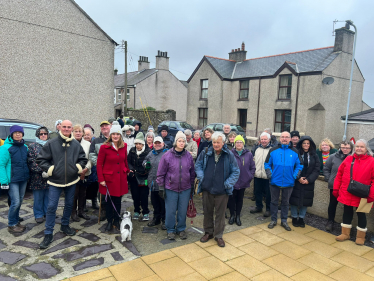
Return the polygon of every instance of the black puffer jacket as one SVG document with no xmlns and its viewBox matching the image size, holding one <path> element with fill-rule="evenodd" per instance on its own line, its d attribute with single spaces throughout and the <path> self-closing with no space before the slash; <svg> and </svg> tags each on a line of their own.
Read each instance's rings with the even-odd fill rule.
<svg viewBox="0 0 374 281">
<path fill-rule="evenodd" d="M 301 164 L 303 164 L 303 160 L 305 155 L 302 148 L 302 143 L 305 139 L 310 141 L 310 146 L 309 151 L 307 155 L 308 159 L 308 167 L 304 166 L 302 171 L 300 177 L 304 177 L 308 180 L 309 184 L 301 184 L 297 179 L 290 198 L 290 204 L 300 207 L 304 206 L 309 207 L 313 205 L 314 191 L 315 182 L 319 175 L 320 163 L 318 156 L 316 153 L 316 146 L 314 142 L 311 137 L 307 136 L 303 136 L 298 143 L 296 147 L 299 152 L 302 160 Z"/>
<path fill-rule="evenodd" d="M 48 141 L 43 147 L 38 156 L 36 161 L 43 171 L 47 171 L 49 176 L 48 180 L 48 184 L 59 187 L 63 187 L 70 186 L 78 182 L 80 178 L 79 175 L 87 163 L 86 155 L 80 143 L 71 136 L 70 138 L 64 136 L 60 132 L 58 137 Z"/>
<path fill-rule="evenodd" d="M 134 171 L 134 178 L 130 173 L 129 178 L 130 176 L 130 181 L 134 181 L 137 179 L 139 184 L 141 185 L 145 185 L 145 180 L 147 179 L 149 171 L 145 169 L 144 165 L 143 167 L 143 162 L 150 151 L 149 147 L 145 147 L 144 151 L 138 155 L 137 152 L 136 147 L 134 147 L 130 149 L 127 159 L 128 161 L 128 165 L 130 170 Z"/>
</svg>

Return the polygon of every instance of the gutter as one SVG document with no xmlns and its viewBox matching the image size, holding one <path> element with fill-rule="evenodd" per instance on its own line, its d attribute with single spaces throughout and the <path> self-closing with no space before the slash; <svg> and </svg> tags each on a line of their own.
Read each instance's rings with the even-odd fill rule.
<svg viewBox="0 0 374 281">
<path fill-rule="evenodd" d="M 296 99 L 295 112 L 294 129 L 295 130 L 296 130 L 297 118 L 298 101 L 299 93 L 300 75 L 297 64 L 296 65 L 296 69 L 298 74 L 297 77 L 298 77 L 297 82 L 297 88 Z"/>
<path fill-rule="evenodd" d="M 259 112 L 260 99 L 261 83 L 261 77 L 259 77 L 259 81 L 258 96 L 257 112 L 256 124 L 255 135 L 257 138 L 258 128 Z"/>
</svg>

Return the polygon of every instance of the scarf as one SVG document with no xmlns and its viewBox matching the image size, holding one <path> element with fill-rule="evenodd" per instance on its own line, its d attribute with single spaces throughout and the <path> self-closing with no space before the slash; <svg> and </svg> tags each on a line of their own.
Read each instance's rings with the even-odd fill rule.
<svg viewBox="0 0 374 281">
<path fill-rule="evenodd" d="M 322 155 L 323 165 L 325 165 L 326 161 L 328 158 L 330 154 L 328 153 L 330 152 L 322 152 Z"/>
<path fill-rule="evenodd" d="M 138 156 L 142 153 L 143 153 L 145 149 L 145 145 L 143 145 L 142 150 L 138 151 L 135 147 L 136 151 L 136 153 Z"/>
<path fill-rule="evenodd" d="M 38 138 L 37 140 L 36 138 L 36 143 L 40 144 L 40 145 L 44 146 L 48 140 L 44 141 Z"/>
</svg>

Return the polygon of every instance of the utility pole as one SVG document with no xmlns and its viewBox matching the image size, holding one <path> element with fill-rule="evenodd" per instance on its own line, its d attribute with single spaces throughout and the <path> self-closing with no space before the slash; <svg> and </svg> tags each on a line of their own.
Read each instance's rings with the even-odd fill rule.
<svg viewBox="0 0 374 281">
<path fill-rule="evenodd" d="M 127 41 L 122 40 L 122 48 L 124 49 L 125 57 L 125 63 L 124 80 L 124 89 L 122 99 L 121 112 L 124 117 L 127 113 Z"/>
</svg>

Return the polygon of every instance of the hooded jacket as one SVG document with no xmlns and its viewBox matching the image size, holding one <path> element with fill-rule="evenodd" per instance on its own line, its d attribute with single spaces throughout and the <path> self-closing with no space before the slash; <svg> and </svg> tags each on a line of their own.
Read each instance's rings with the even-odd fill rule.
<svg viewBox="0 0 374 281">
<path fill-rule="evenodd" d="M 195 178 L 195 172 L 194 163 L 191 154 L 185 150 L 180 154 L 177 153 L 173 147 L 172 149 L 167 151 L 162 157 L 159 164 L 157 174 L 157 180 L 156 180 L 160 190 L 166 189 L 171 190 L 177 192 L 181 192 L 189 189 L 193 186 Z"/>
<path fill-rule="evenodd" d="M 264 164 L 266 159 L 269 152 L 272 147 L 270 141 L 269 144 L 265 147 L 264 148 L 261 144 L 255 148 L 252 152 L 253 155 L 256 168 L 254 177 L 255 176 L 256 178 L 267 179 L 268 179 L 266 174 Z"/>
<path fill-rule="evenodd" d="M 297 150 L 292 146 L 292 141 L 288 145 L 278 144 L 278 146 L 272 148 L 269 152 L 266 158 L 264 165 L 266 174 L 268 179 L 270 179 L 270 184 L 278 187 L 283 188 L 293 187 L 296 179 L 299 179 L 303 166 Z"/>
<path fill-rule="evenodd" d="M 293 189 L 290 199 L 290 204 L 296 206 L 301 207 L 303 206 L 308 207 L 313 205 L 314 192 L 315 182 L 319 175 L 319 170 L 320 164 L 319 159 L 316 153 L 316 146 L 314 142 L 311 137 L 307 136 L 303 136 L 299 141 L 296 148 L 299 152 L 300 157 L 303 164 L 304 157 L 308 157 L 308 167 L 304 166 L 301 172 L 300 177 L 304 177 L 308 180 L 308 184 L 302 184 L 297 180 Z M 306 156 L 302 148 L 302 144 L 304 140 L 309 140 L 310 144 L 309 150 Z"/>
<path fill-rule="evenodd" d="M 43 147 L 36 161 L 43 171 L 47 171 L 49 176 L 48 180 L 48 184 L 58 187 L 63 187 L 70 186 L 78 182 L 80 179 L 79 175 L 86 165 L 88 160 L 84 151 L 79 142 L 72 137 L 66 137 L 60 132 L 58 137 L 48 141 Z"/>
<path fill-rule="evenodd" d="M 173 148 L 174 138 L 175 137 L 171 136 L 168 132 L 168 135 L 164 137 L 163 136 L 163 140 L 165 144 L 168 149 L 172 149 Z"/>
<path fill-rule="evenodd" d="M 27 158 L 28 148 L 24 143 L 23 139 L 19 142 L 14 141 L 12 137 L 8 136 L 4 143 L 0 148 L 0 184 L 4 184 L 8 185 L 10 183 L 27 181 L 29 178 L 29 169 L 27 163 Z"/>
<path fill-rule="evenodd" d="M 148 174 L 148 185 L 151 191 L 159 191 L 159 187 L 156 180 L 157 180 L 157 174 L 159 163 L 162 157 L 168 150 L 167 148 L 162 148 L 164 149 L 158 150 L 153 149 L 151 152 L 148 153 L 143 162 L 143 167 L 145 167 L 147 162 L 150 162 L 151 167 Z"/>
<path fill-rule="evenodd" d="M 343 153 L 339 148 L 339 151 L 329 156 L 323 168 L 323 174 L 325 178 L 325 181 L 328 182 L 328 187 L 329 189 L 333 189 L 334 181 L 337 174 L 339 168 L 342 163 L 346 158 L 348 155 L 343 154 Z"/>
<path fill-rule="evenodd" d="M 48 179 L 43 178 L 42 175 L 43 171 L 36 161 L 37 157 L 42 149 L 42 145 L 36 142 L 35 143 L 31 143 L 28 148 L 28 159 L 27 159 L 30 172 L 29 188 L 32 190 L 39 190 L 48 189 L 48 182 L 47 184 Z"/>
<path fill-rule="evenodd" d="M 352 175 L 353 180 L 366 185 L 370 185 L 370 191 L 366 202 L 370 203 L 374 201 L 374 158 L 369 155 L 359 155 L 355 154 L 348 156 L 343 162 L 338 169 L 338 172 L 335 179 L 333 189 L 333 194 L 337 199 L 341 203 L 348 206 L 358 207 L 360 203 L 361 198 L 354 195 L 348 192 L 348 187 L 350 183 L 350 176 L 351 164 L 354 158 L 355 160 Z"/>
<path fill-rule="evenodd" d="M 141 129 L 142 125 L 140 121 L 139 120 L 135 120 L 137 121 L 133 122 L 133 127 L 135 127 L 135 125 L 138 125 L 139 126 L 139 130 L 138 131 L 134 131 L 136 130 L 134 129 L 133 137 L 136 138 L 136 135 L 140 132 L 142 132 L 144 135 L 144 131 Z"/>
<path fill-rule="evenodd" d="M 129 154 L 131 148 L 135 146 L 134 141 L 135 139 L 133 133 L 134 135 L 134 127 L 130 125 L 127 125 L 124 128 L 122 128 L 123 134 L 122 132 L 123 137 L 123 141 L 127 144 L 127 153 Z M 127 126 L 128 126 L 128 128 L 131 132 L 130 136 L 129 134 L 128 136 L 126 133 Z"/>
<path fill-rule="evenodd" d="M 253 180 L 256 169 L 252 154 L 249 150 L 245 149 L 244 148 L 240 156 L 234 147 L 231 151 L 233 154 L 237 162 L 240 172 L 240 174 L 238 180 L 234 186 L 234 189 L 240 190 L 239 189 L 247 188 L 250 186 L 250 182 Z"/>
<path fill-rule="evenodd" d="M 238 180 L 240 172 L 237 162 L 234 156 L 228 149 L 225 144 L 222 149 L 222 153 L 220 161 L 223 160 L 223 171 L 217 171 L 223 176 L 223 180 L 220 186 L 216 186 L 212 187 L 217 190 L 216 194 L 222 194 L 232 195 L 234 186 Z M 208 174 L 212 169 L 216 170 L 209 164 L 212 157 L 214 162 L 214 150 L 211 145 L 207 150 L 207 153 L 203 150 L 196 161 L 195 167 L 197 178 L 199 181 L 198 189 L 197 193 L 202 193 L 202 185 L 207 172 Z"/>
<path fill-rule="evenodd" d="M 137 177 L 130 180 L 134 180 L 138 179 L 138 183 L 141 183 L 141 185 L 145 185 L 145 180 L 146 180 L 148 176 L 148 172 L 143 165 L 143 162 L 150 151 L 150 149 L 144 145 L 144 151 L 137 155 L 137 151 L 136 147 L 131 148 L 129 153 L 127 157 L 129 170 L 135 171 L 134 172 L 134 176 Z"/>
</svg>

